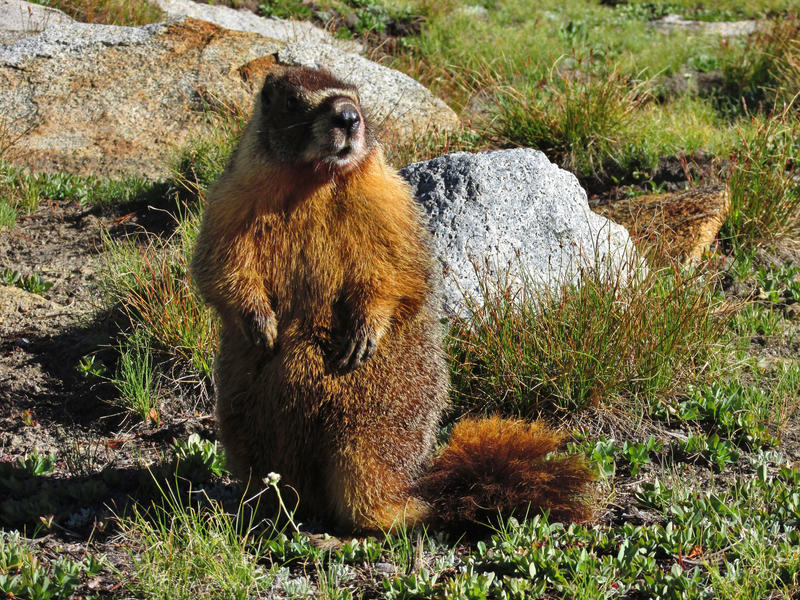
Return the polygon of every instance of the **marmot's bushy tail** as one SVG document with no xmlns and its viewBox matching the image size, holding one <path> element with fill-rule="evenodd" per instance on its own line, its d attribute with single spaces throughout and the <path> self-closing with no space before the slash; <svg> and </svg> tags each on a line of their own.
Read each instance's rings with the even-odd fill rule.
<svg viewBox="0 0 800 600">
<path fill-rule="evenodd" d="M 433 520 L 442 524 L 490 523 L 499 515 L 523 517 L 530 512 L 548 510 L 552 521 L 576 521 L 588 519 L 591 513 L 590 484 L 595 477 L 586 460 L 579 456 L 546 456 L 561 446 L 566 435 L 551 429 L 543 423 L 492 417 L 463 419 L 454 426 L 449 443 L 438 453 L 429 472 L 417 484 L 418 493 L 433 507 Z"/>
</svg>

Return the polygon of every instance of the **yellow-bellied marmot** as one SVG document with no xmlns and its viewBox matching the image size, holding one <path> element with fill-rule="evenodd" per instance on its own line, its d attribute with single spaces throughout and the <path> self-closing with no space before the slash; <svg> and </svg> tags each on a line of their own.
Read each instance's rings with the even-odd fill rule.
<svg viewBox="0 0 800 600">
<path fill-rule="evenodd" d="M 547 508 L 556 519 L 586 516 L 586 487 L 592 476 L 583 460 L 576 457 L 545 459 L 563 437 L 537 423 L 499 419 L 465 420 L 455 426 L 449 445 L 432 460 L 436 428 L 448 401 L 448 373 L 434 283 L 434 266 L 418 206 L 400 176 L 387 165 L 365 119 L 356 88 L 325 72 L 302 68 L 281 68 L 267 76 L 252 118 L 225 172 L 211 190 L 192 265 L 192 274 L 204 298 L 220 313 L 222 328 L 215 378 L 219 427 L 231 470 L 245 480 L 276 472 L 299 493 L 301 513 L 331 518 L 347 530 L 386 530 L 403 517 L 409 523 L 451 523 L 481 519 L 499 510 Z"/>
</svg>

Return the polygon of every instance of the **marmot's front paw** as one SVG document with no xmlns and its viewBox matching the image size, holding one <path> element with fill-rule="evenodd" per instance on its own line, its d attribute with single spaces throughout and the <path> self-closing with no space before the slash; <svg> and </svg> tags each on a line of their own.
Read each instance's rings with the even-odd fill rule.
<svg viewBox="0 0 800 600">
<path fill-rule="evenodd" d="M 242 325 L 243 331 L 250 343 L 256 346 L 260 346 L 271 352 L 276 349 L 277 339 L 277 320 L 274 312 L 271 312 L 266 315 L 255 312 L 249 312 L 242 315 Z"/>
<path fill-rule="evenodd" d="M 344 373 L 352 371 L 358 368 L 374 355 L 382 332 L 377 332 L 374 328 L 363 325 L 354 327 L 344 334 L 332 357 L 332 363 L 335 369 Z"/>
</svg>

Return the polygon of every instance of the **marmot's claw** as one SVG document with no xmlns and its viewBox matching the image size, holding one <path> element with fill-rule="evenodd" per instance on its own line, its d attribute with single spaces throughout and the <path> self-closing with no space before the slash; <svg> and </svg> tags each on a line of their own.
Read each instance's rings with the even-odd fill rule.
<svg viewBox="0 0 800 600">
<path fill-rule="evenodd" d="M 338 371 L 349 372 L 358 368 L 373 356 L 377 348 L 377 344 L 378 340 L 375 332 L 363 327 L 358 329 L 351 335 L 345 339 L 340 351 L 334 359 L 334 363 Z"/>
<path fill-rule="evenodd" d="M 277 339 L 277 320 L 273 312 L 266 316 L 256 313 L 250 313 L 243 316 L 243 326 L 244 332 L 250 343 L 256 346 L 260 346 L 271 352 L 276 349 Z"/>
</svg>

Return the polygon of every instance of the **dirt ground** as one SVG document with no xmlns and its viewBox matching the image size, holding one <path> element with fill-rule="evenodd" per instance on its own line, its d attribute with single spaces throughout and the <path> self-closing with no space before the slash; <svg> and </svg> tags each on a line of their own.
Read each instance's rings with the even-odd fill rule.
<svg viewBox="0 0 800 600">
<path fill-rule="evenodd" d="M 36 273 L 54 285 L 40 296 L 12 286 L 0 286 L 0 473 L 0 496 L 9 496 L 0 506 L 0 527 L 24 531 L 46 555 L 64 555 L 80 559 L 91 536 L 91 550 L 105 555 L 114 566 L 124 571 L 128 556 L 114 541 L 113 514 L 123 514 L 132 497 L 153 486 L 146 465 L 160 456 L 173 438 L 185 439 L 195 430 L 207 438 L 215 436 L 210 416 L 193 412 L 172 414 L 159 427 L 145 427 L 130 421 L 123 410 L 111 402 L 115 392 L 108 382 L 82 375 L 77 367 L 84 355 L 109 353 L 113 318 L 102 308 L 99 275 L 102 265 L 103 231 L 122 236 L 138 228 L 151 217 L 147 206 L 127 207 L 124 211 L 82 207 L 74 203 L 45 203 L 32 216 L 20 217 L 14 229 L 0 232 L 0 270 L 11 268 L 25 275 Z M 44 477 L 25 478 L 16 472 L 15 460 L 35 452 L 57 454 L 56 468 Z M 85 585 L 87 593 L 125 597 L 119 578 L 108 570 Z M 49 530 L 38 517 L 55 515 Z"/>
</svg>

